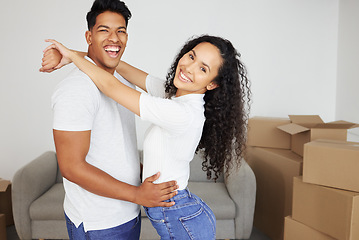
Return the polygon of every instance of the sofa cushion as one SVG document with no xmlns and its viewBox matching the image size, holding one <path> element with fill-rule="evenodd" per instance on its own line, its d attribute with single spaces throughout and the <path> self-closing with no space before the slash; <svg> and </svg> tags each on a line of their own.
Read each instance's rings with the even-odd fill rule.
<svg viewBox="0 0 359 240">
<path fill-rule="evenodd" d="M 33 220 L 65 220 L 63 205 L 65 194 L 64 188 L 62 183 L 56 183 L 45 193 L 40 197 L 33 202 L 30 206 L 30 218 Z"/>
<path fill-rule="evenodd" d="M 233 201 L 230 197 L 224 184 L 225 183 L 199 182 L 189 182 L 188 187 L 190 191 L 198 196 L 207 203 L 214 213 L 217 219 L 235 219 L 235 205 Z M 63 204 L 65 193 L 62 183 L 57 183 L 44 194 L 39 198 L 32 203 L 30 207 L 30 215 L 31 219 L 36 220 L 60 220 L 65 219 L 64 216 Z M 141 216 L 146 216 L 143 210 Z"/>
<path fill-rule="evenodd" d="M 224 183 L 204 182 L 189 182 L 188 186 L 189 190 L 195 194 L 203 200 L 211 208 L 215 215 L 217 219 L 235 219 L 235 204 L 230 197 L 226 187 Z"/>
</svg>

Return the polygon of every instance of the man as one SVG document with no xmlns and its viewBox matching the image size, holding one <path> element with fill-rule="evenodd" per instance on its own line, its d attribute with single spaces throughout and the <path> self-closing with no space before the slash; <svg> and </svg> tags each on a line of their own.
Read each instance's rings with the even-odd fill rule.
<svg viewBox="0 0 359 240">
<path fill-rule="evenodd" d="M 75 68 L 70 75 L 59 84 L 52 98 L 52 103 L 54 114 L 53 132 L 59 166 L 64 179 L 64 186 L 66 193 L 64 204 L 68 231 L 70 239 L 139 239 L 140 227 L 139 204 L 150 207 L 157 206 L 171 206 L 175 203 L 163 202 L 177 194 L 173 191 L 177 188 L 175 181 L 159 184 L 152 184 L 159 176 L 158 174 L 148 178 L 140 185 L 140 165 L 137 152 L 134 114 L 100 92 L 87 75 Z M 118 0 L 96 0 L 87 16 L 88 30 L 85 35 L 88 46 L 88 58 L 100 67 L 114 75 L 127 86 L 131 84 L 117 74 L 115 70 L 125 49 L 127 41 L 127 24 L 131 14 L 126 5 Z M 54 70 L 45 65 L 40 71 L 49 72 Z"/>
</svg>

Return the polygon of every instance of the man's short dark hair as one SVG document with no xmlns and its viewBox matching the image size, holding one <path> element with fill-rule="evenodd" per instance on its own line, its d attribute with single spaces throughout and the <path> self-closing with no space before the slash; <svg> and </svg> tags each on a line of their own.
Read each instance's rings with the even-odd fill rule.
<svg viewBox="0 0 359 240">
<path fill-rule="evenodd" d="M 125 3 L 119 0 L 95 0 L 90 11 L 87 14 L 86 18 L 87 20 L 88 30 L 91 30 L 94 26 L 96 24 L 96 20 L 97 16 L 106 11 L 109 11 L 117 13 L 122 15 L 124 18 L 126 22 L 126 28 L 128 24 L 128 21 L 131 17 L 132 15 Z"/>
</svg>

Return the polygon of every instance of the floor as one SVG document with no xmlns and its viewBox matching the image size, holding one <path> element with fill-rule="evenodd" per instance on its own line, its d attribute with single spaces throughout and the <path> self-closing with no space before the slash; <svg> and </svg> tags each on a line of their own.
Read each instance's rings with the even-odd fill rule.
<svg viewBox="0 0 359 240">
<path fill-rule="evenodd" d="M 265 235 L 255 228 L 254 227 L 251 236 L 249 240 L 269 240 L 271 239 L 265 236 Z M 7 240 L 19 240 L 19 238 L 16 232 L 15 227 L 14 225 L 7 227 Z"/>
</svg>

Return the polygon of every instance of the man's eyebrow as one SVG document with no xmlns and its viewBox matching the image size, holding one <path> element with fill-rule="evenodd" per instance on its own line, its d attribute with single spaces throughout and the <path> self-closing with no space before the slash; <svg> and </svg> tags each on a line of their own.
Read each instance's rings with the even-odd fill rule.
<svg viewBox="0 0 359 240">
<path fill-rule="evenodd" d="M 104 25 L 100 25 L 96 28 L 98 29 L 101 28 L 105 28 L 109 29 L 109 26 Z"/>
<path fill-rule="evenodd" d="M 209 66 L 209 65 L 202 61 L 202 64 L 206 66 L 209 70 L 210 72 L 211 70 Z M 190 50 L 192 51 L 195 57 L 196 57 L 196 53 L 194 49 Z"/>
<path fill-rule="evenodd" d="M 97 29 L 102 28 L 104 28 L 109 29 L 110 27 L 106 25 L 99 25 L 97 28 Z M 117 29 L 126 29 L 124 30 L 128 29 L 124 26 L 120 26 L 122 27 L 118 27 Z"/>
</svg>

